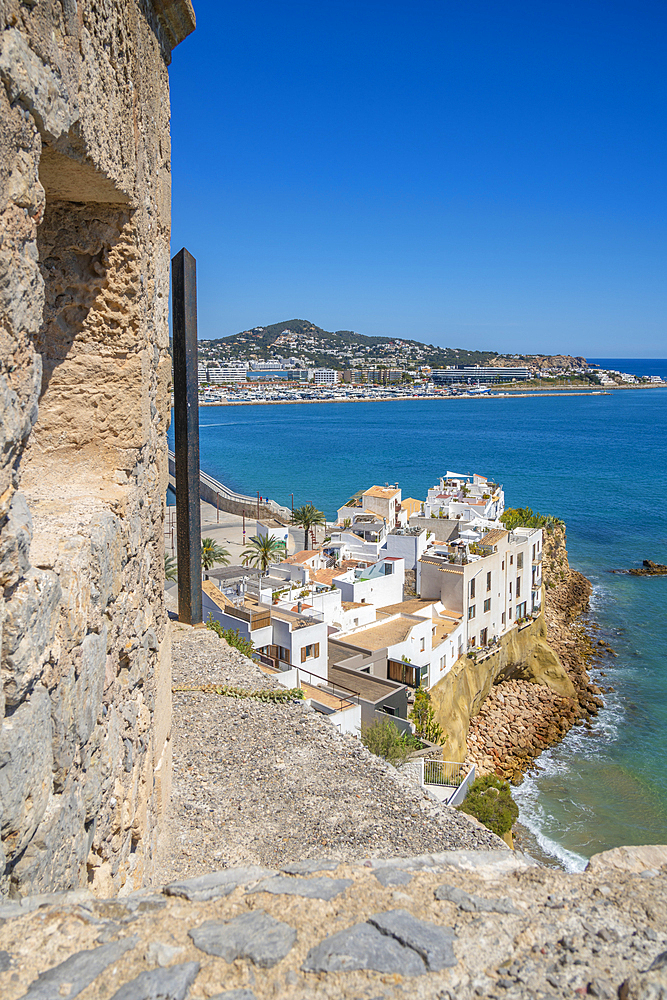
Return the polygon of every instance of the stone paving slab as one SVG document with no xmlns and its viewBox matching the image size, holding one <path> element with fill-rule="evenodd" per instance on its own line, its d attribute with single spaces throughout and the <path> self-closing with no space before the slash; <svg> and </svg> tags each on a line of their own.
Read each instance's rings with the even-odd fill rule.
<svg viewBox="0 0 667 1000">
<path fill-rule="evenodd" d="M 354 881 L 347 879 L 333 879 L 326 877 L 308 878 L 296 878 L 289 876 L 278 876 L 271 878 L 265 879 L 249 890 L 249 893 L 267 892 L 276 895 L 294 895 L 313 899 L 330 900 L 339 895 L 352 885 Z"/>
<path fill-rule="evenodd" d="M 496 852 L 469 870 L 469 858 L 437 855 L 390 859 L 392 864 L 339 863 L 332 878 L 314 873 L 269 876 L 295 883 L 346 881 L 347 889 L 330 899 L 282 893 L 248 892 L 248 868 L 213 873 L 202 891 L 234 885 L 228 893 L 204 899 L 153 891 L 103 901 L 85 893 L 71 899 L 66 893 L 36 907 L 29 903 L 1 924 L 0 999 L 5 1000 L 230 1000 L 534 1000 L 578 1000 L 582 995 L 607 1000 L 664 1000 L 667 983 L 667 866 L 620 871 L 598 863 L 592 871 L 573 875 L 529 865 L 516 855 L 509 871 L 505 852 Z M 384 885 L 377 875 L 386 871 L 411 875 L 408 884 Z M 508 912 L 458 905 L 469 899 L 483 903 L 509 901 Z"/>
</svg>

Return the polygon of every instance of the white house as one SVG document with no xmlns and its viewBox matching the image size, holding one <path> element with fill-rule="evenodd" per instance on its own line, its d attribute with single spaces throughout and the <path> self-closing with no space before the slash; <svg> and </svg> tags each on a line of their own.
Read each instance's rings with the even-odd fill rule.
<svg viewBox="0 0 667 1000">
<path fill-rule="evenodd" d="M 388 556 L 366 566 L 361 565 L 348 570 L 340 576 L 334 576 L 332 582 L 341 592 L 343 601 L 374 604 L 378 608 L 402 601 L 405 572 L 404 559 Z"/>
<path fill-rule="evenodd" d="M 279 548 L 286 553 L 289 539 L 289 527 L 274 519 L 267 520 L 258 520 L 256 523 L 256 533 L 259 538 L 269 537 L 275 540 Z"/>
<path fill-rule="evenodd" d="M 404 527 L 396 528 L 387 534 L 382 550 L 389 556 L 404 558 L 405 568 L 409 570 L 415 570 L 419 560 L 427 548 L 427 528 L 417 527 Z"/>
<path fill-rule="evenodd" d="M 361 662 L 374 674 L 413 687 L 421 686 L 427 688 L 436 683 L 446 675 L 464 650 L 462 621 L 460 616 L 447 616 L 439 602 L 415 600 L 397 603 L 380 611 L 376 622 L 350 629 L 331 637 L 337 649 L 344 647 L 352 653 L 360 653 L 371 658 Z"/>
</svg>

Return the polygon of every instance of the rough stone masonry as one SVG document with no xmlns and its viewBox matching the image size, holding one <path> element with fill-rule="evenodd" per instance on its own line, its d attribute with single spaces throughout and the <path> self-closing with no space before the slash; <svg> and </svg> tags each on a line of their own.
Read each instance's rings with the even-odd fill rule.
<svg viewBox="0 0 667 1000">
<path fill-rule="evenodd" d="M 0 639 L 2 648 L 0 698 L 0 894 L 14 896 L 87 884 L 98 893 L 128 892 L 141 885 L 150 869 L 159 817 L 170 792 L 170 651 L 163 597 L 163 513 L 167 476 L 170 165 L 168 69 L 172 48 L 195 28 L 191 0 L 0 0 Z"/>
</svg>

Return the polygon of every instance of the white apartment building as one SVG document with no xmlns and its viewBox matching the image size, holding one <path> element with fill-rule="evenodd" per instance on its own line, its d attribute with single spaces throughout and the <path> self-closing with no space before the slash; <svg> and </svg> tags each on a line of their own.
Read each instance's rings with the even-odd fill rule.
<svg viewBox="0 0 667 1000">
<path fill-rule="evenodd" d="M 200 385 L 208 381 L 207 368 L 206 364 L 198 363 L 198 384 Z"/>
<path fill-rule="evenodd" d="M 248 368 L 247 363 L 236 363 L 238 364 L 219 365 L 215 366 L 209 365 L 207 371 L 207 378 L 209 383 L 216 384 L 221 384 L 235 382 L 246 382 Z"/>
<path fill-rule="evenodd" d="M 341 372 L 335 370 L 319 368 L 313 370 L 312 379 L 314 385 L 333 386 L 339 384 Z"/>
<path fill-rule="evenodd" d="M 515 380 L 525 380 L 533 377 L 531 370 L 527 367 L 512 366 L 504 367 L 478 366 L 451 366 L 443 369 L 432 369 L 431 378 L 435 384 L 507 382 Z"/>
<path fill-rule="evenodd" d="M 420 558 L 417 569 L 417 588 L 421 599 L 440 600 L 447 613 L 461 614 L 465 626 L 465 648 L 470 649 L 485 648 L 514 627 L 539 613 L 542 601 L 542 529 L 516 528 L 512 532 L 497 528 L 489 529 L 467 529 L 464 536 L 444 544 L 436 543 Z"/>
</svg>

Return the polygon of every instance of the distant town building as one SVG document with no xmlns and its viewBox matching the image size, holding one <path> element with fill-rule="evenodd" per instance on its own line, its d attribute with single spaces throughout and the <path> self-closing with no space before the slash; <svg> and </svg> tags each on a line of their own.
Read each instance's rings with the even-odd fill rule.
<svg viewBox="0 0 667 1000">
<path fill-rule="evenodd" d="M 335 370 L 319 368 L 313 370 L 312 380 L 315 385 L 334 386 L 339 383 L 341 373 Z"/>
<path fill-rule="evenodd" d="M 502 367 L 480 366 L 457 366 L 440 369 L 432 369 L 431 377 L 434 384 L 441 384 L 489 382 L 506 382 L 514 380 L 526 380 L 534 377 L 529 367 Z"/>
<path fill-rule="evenodd" d="M 236 363 L 238 364 L 219 365 L 215 366 L 209 365 L 207 369 L 207 381 L 212 384 L 220 384 L 234 382 L 246 382 L 247 363 Z"/>
</svg>

